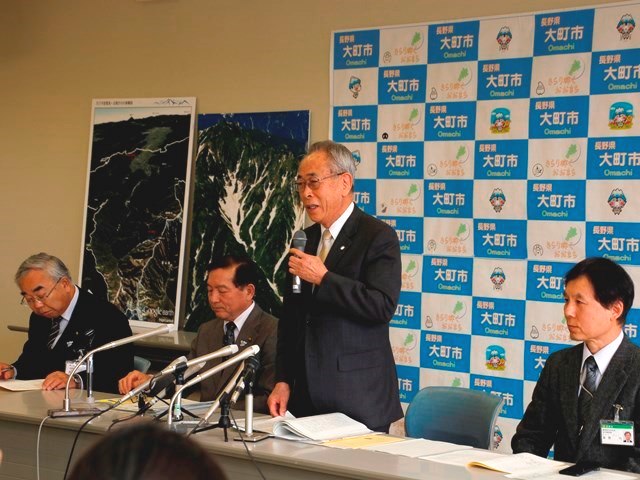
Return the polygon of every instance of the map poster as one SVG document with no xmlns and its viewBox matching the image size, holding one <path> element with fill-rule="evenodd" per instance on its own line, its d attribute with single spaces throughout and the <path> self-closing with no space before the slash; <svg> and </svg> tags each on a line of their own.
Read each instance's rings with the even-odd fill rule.
<svg viewBox="0 0 640 480">
<path fill-rule="evenodd" d="M 198 118 L 198 145 L 195 171 L 193 212 L 191 219 L 190 249 L 184 330 L 196 331 L 200 324 L 214 317 L 207 300 L 206 267 L 213 258 L 227 254 L 247 256 L 255 261 L 261 272 L 255 299 L 262 309 L 278 317 L 284 290 L 288 252 L 294 230 L 302 228 L 304 212 L 293 188 L 299 162 L 306 152 L 309 137 L 310 111 L 287 111 L 231 114 L 201 114 Z"/>
<path fill-rule="evenodd" d="M 189 194 L 192 148 L 194 141 L 196 104 L 194 97 L 179 98 L 119 99 L 93 99 L 86 204 L 80 277 L 82 287 L 113 303 L 125 313 L 133 326 L 155 327 L 159 324 L 178 324 L 186 229 L 184 214 Z"/>
</svg>

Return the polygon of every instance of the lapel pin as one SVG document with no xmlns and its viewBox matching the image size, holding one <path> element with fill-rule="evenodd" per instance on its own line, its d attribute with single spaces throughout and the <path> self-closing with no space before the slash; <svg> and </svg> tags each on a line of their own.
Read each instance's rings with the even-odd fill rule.
<svg viewBox="0 0 640 480">
<path fill-rule="evenodd" d="M 340 249 L 341 251 L 345 249 L 345 246 L 341 246 Z"/>
<path fill-rule="evenodd" d="M 243 340 L 241 340 L 240 343 L 240 347 L 242 347 L 246 345 L 247 343 L 247 341 Z"/>
</svg>

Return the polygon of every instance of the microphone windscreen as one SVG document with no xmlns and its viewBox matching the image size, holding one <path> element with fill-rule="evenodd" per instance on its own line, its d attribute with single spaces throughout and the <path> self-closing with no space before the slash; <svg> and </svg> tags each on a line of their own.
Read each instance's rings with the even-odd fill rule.
<svg viewBox="0 0 640 480">
<path fill-rule="evenodd" d="M 299 230 L 294 233 L 292 243 L 294 248 L 301 250 L 305 250 L 304 249 L 306 245 L 307 239 L 306 233 L 303 230 Z"/>
</svg>

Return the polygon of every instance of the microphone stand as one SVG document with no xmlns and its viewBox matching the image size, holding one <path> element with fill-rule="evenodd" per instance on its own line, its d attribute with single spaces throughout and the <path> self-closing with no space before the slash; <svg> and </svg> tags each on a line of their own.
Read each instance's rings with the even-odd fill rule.
<svg viewBox="0 0 640 480">
<path fill-rule="evenodd" d="M 229 416 L 230 404 L 230 396 L 228 392 L 223 392 L 220 399 L 221 411 L 221 415 L 219 420 L 216 426 L 222 428 L 224 432 L 224 441 L 228 443 L 228 428 L 231 427 L 231 424 Z"/>
<path fill-rule="evenodd" d="M 244 391 L 245 395 L 245 434 L 234 438 L 234 440 L 239 441 L 257 442 L 265 439 L 269 437 L 269 433 L 255 433 L 253 430 L 254 402 L 253 386 L 254 384 L 255 376 L 245 383 Z"/>
<path fill-rule="evenodd" d="M 182 413 L 182 407 L 181 403 L 182 397 L 182 390 L 180 390 L 176 397 L 173 411 L 168 413 L 173 416 L 173 421 L 179 421 L 183 420 L 184 416 Z M 184 368 L 177 369 L 174 374 L 176 380 L 175 385 L 177 391 L 184 383 L 184 372 L 186 369 L 186 363 Z"/>
<path fill-rule="evenodd" d="M 53 418 L 75 416 L 91 416 L 100 414 L 102 410 L 95 407 L 88 408 L 72 409 L 69 393 L 70 385 L 71 380 L 80 366 L 87 360 L 87 403 L 94 403 L 92 387 L 93 355 L 96 353 L 118 347 L 125 344 L 131 343 L 140 339 L 165 333 L 169 333 L 175 330 L 175 325 L 169 324 L 149 331 L 107 343 L 90 351 L 80 359 L 70 373 L 67 380 L 65 388 L 65 396 L 62 409 L 50 409 L 47 414 Z"/>
<path fill-rule="evenodd" d="M 169 411 L 171 412 L 177 397 L 181 394 L 183 390 L 190 387 L 223 370 L 228 367 L 244 360 L 248 357 L 257 354 L 260 350 L 259 346 L 255 345 L 250 346 L 238 354 L 230 358 L 211 368 L 202 374 L 198 374 L 193 377 L 177 390 L 171 399 L 169 406 Z M 167 415 L 167 422 L 169 429 L 172 424 L 172 415 Z"/>
</svg>

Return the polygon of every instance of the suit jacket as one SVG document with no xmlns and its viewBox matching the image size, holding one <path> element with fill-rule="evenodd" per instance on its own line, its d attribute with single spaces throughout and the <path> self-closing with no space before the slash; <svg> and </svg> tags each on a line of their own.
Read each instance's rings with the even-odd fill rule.
<svg viewBox="0 0 640 480">
<path fill-rule="evenodd" d="M 85 354 L 90 350 L 106 343 L 133 335 L 126 316 L 112 304 L 76 287 L 79 291 L 79 297 L 68 324 L 53 349 L 49 350 L 47 346 L 51 323 L 51 319 L 32 313 L 29 322 L 28 338 L 18 359 L 13 365 L 17 370 L 17 379 L 32 379 L 43 378 L 53 371 L 65 371 L 65 361 L 78 359 L 81 354 Z M 133 344 L 128 344 L 95 354 L 94 359 L 93 388 L 99 391 L 118 393 L 118 380 L 133 369 Z"/>
<path fill-rule="evenodd" d="M 594 395 L 590 416 L 586 419 L 582 434 L 578 435 L 577 411 L 583 344 L 556 352 L 549 357 L 534 390 L 532 399 L 512 440 L 513 453 L 528 452 L 545 457 L 554 443 L 555 460 L 577 462 L 581 460 L 595 461 L 603 467 L 640 472 L 640 348 L 632 344 L 626 335 L 608 366 Z M 601 445 L 599 419 L 613 419 L 615 412 L 614 404 L 622 405 L 620 420 L 634 421 L 635 447 Z"/>
<path fill-rule="evenodd" d="M 246 320 L 235 341 L 241 351 L 254 344 L 260 347 L 259 357 L 260 361 L 260 367 L 254 387 L 254 411 L 269 414 L 266 401 L 274 386 L 276 345 L 277 319 L 264 311 L 256 304 Z M 223 347 L 224 329 L 224 322 L 216 318 L 201 325 L 195 338 L 192 343 L 189 359 L 210 353 Z M 206 379 L 200 383 L 200 401 L 208 401 L 215 399 L 238 367 L 232 366 Z M 202 371 L 212 368 L 222 362 L 224 358 L 216 358 L 206 363 Z M 240 409 L 244 408 L 243 399 L 235 406 Z"/>
<path fill-rule="evenodd" d="M 287 382 L 292 390 L 289 407 L 295 416 L 297 405 L 304 414 L 314 413 L 341 412 L 371 427 L 384 426 L 402 417 L 395 364 L 389 338 L 389 323 L 396 309 L 401 287 L 401 262 L 398 238 L 394 230 L 386 224 L 363 212 L 356 207 L 339 233 L 325 261 L 328 272 L 316 289 L 309 282 L 302 282 L 301 294 L 285 293 L 282 318 L 279 325 L 276 382 Z M 320 225 L 316 224 L 305 230 L 307 236 L 306 253 L 315 255 L 320 239 Z"/>
</svg>

